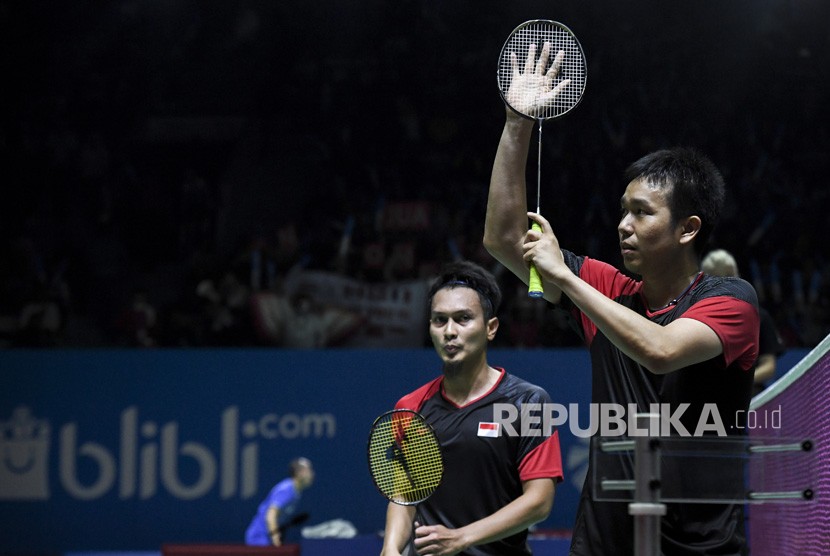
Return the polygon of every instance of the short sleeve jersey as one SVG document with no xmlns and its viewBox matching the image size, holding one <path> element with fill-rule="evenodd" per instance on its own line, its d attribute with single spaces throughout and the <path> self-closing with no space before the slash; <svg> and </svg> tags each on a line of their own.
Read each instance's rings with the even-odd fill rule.
<svg viewBox="0 0 830 556">
<path fill-rule="evenodd" d="M 563 478 L 558 433 L 554 430 L 544 430 L 540 422 L 530 426 L 522 433 L 521 426 L 508 427 L 503 404 L 509 404 L 521 412 L 522 405 L 531 404 L 530 408 L 542 407 L 551 400 L 544 390 L 499 369 L 501 377 L 489 392 L 464 406 L 457 406 L 442 395 L 443 377 L 437 378 L 399 400 L 395 409 L 409 409 L 420 412 L 435 431 L 444 457 L 444 474 L 441 484 L 429 498 L 417 507 L 426 524 L 441 524 L 450 528 L 458 528 L 491 515 L 520 496 L 523 492 L 522 483 L 531 479 L 548 478 L 558 482 Z M 500 540 L 471 548 L 463 555 L 528 555 L 527 529 Z M 504 412 L 496 416 L 495 411 Z"/>
<path fill-rule="evenodd" d="M 625 275 L 611 265 L 564 251 L 566 262 L 573 272 L 606 296 L 654 322 L 664 326 L 680 318 L 695 319 L 709 326 L 721 340 L 724 352 L 715 358 L 663 375 L 652 373 L 618 349 L 598 328 L 564 296 L 561 306 L 570 312 L 577 332 L 581 334 L 590 352 L 592 364 L 592 403 L 637 404 L 637 411 L 647 411 L 659 403 L 672 412 L 686 406 L 679 420 L 682 430 L 693 436 L 702 421 L 708 434 L 714 421 L 710 417 L 714 407 L 728 436 L 742 434 L 743 430 L 735 418 L 747 411 L 751 395 L 754 364 L 758 354 L 759 320 L 757 297 L 751 285 L 740 279 L 699 274 L 687 292 L 666 307 L 653 311 L 648 308 L 641 293 L 642 283 Z M 669 510 L 662 523 L 662 548 L 665 555 L 730 554 L 745 554 L 742 506 L 713 504 L 669 504 Z M 583 490 L 574 530 L 571 554 L 597 556 L 633 553 L 633 521 L 624 502 L 595 502 L 592 481 L 588 479 Z M 633 477 L 631 458 L 619 458 L 614 469 L 594 470 L 592 464 L 587 476 Z"/>
<path fill-rule="evenodd" d="M 293 513 L 301 496 L 300 492 L 296 490 L 292 478 L 286 478 L 273 487 L 266 498 L 261 502 L 256 513 L 246 531 L 246 545 L 272 545 L 266 521 L 266 514 L 269 507 L 277 506 L 281 520 Z"/>
</svg>

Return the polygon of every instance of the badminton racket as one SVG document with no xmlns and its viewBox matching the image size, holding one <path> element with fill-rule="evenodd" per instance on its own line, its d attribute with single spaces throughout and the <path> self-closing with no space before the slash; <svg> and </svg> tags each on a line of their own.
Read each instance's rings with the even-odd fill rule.
<svg viewBox="0 0 830 556">
<path fill-rule="evenodd" d="M 407 410 L 393 410 L 383 414 L 374 421 L 369 436 L 367 450 L 370 473 L 376 486 L 383 496 L 393 503 L 406 506 L 416 506 L 416 516 L 418 515 L 417 505 L 427 499 L 439 486 L 443 477 L 444 465 L 440 445 L 433 429 L 418 412 Z M 419 516 L 415 520 L 424 523 Z"/>
<path fill-rule="evenodd" d="M 512 31 L 502 48 L 499 59 L 497 77 L 499 90 L 502 98 L 509 107 L 520 115 L 538 122 L 537 190 L 536 199 L 536 212 L 540 214 L 541 180 L 542 127 L 544 121 L 561 117 L 579 104 L 585 89 L 587 78 L 587 64 L 581 45 L 571 30 L 559 22 L 548 20 L 531 20 L 521 24 Z M 528 295 L 532 297 L 542 297 L 544 293 L 540 276 L 531 263 Z M 533 223 L 532 229 L 540 231 L 539 224 Z M 520 68 L 520 60 L 525 60 Z"/>
</svg>

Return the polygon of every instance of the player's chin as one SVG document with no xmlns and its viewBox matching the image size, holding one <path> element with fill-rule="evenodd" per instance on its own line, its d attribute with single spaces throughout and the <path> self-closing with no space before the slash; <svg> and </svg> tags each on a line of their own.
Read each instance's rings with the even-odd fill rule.
<svg viewBox="0 0 830 556">
<path fill-rule="evenodd" d="M 451 376 L 459 373 L 463 368 L 463 364 L 460 359 L 456 359 L 450 360 L 444 359 L 443 364 L 443 371 L 445 375 Z"/>
<path fill-rule="evenodd" d="M 640 261 L 634 252 L 629 252 L 622 255 L 624 267 L 631 272 L 638 273 L 638 269 L 640 268 Z"/>
<path fill-rule="evenodd" d="M 441 357 L 445 365 L 446 364 L 459 364 L 463 358 L 460 352 L 442 352 Z"/>
</svg>

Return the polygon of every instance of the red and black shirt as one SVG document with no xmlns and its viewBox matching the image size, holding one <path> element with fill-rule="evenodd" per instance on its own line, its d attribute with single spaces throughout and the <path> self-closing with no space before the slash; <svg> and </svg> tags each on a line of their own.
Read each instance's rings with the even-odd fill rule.
<svg viewBox="0 0 830 556">
<path fill-rule="evenodd" d="M 611 265 L 564 251 L 566 262 L 573 272 L 609 298 L 660 325 L 666 325 L 679 318 L 691 318 L 707 324 L 719 337 L 723 346 L 722 354 L 709 360 L 663 375 L 654 374 L 622 352 L 582 313 L 564 296 L 561 306 L 571 311 L 577 331 L 582 334 L 590 352 L 592 364 L 592 402 L 626 405 L 635 402 L 638 410 L 646 412 L 653 408 L 652 404 L 664 404 L 673 412 L 684 404 L 688 404 L 680 420 L 685 429 L 693 435 L 703 415 L 704 419 L 715 406 L 728 435 L 740 435 L 744 431 L 736 419 L 748 409 L 752 390 L 754 364 L 758 354 L 759 321 L 757 297 L 752 285 L 739 278 L 717 277 L 700 274 L 686 293 L 663 309 L 650 311 L 641 293 L 643 283 L 625 275 Z M 745 554 L 742 506 L 715 504 L 670 504 L 662 523 L 662 550 L 665 555 Z M 633 466 L 630 456 L 611 460 L 603 460 L 609 469 L 595 469 L 590 465 L 574 528 L 571 556 L 633 554 L 633 520 L 628 514 L 627 504 L 622 502 L 601 502 L 594 500 L 592 477 L 633 478 Z M 724 469 L 712 473 L 740 472 L 739 468 Z"/>
<path fill-rule="evenodd" d="M 554 430 L 544 430 L 540 422 L 527 426 L 539 434 L 522 434 L 518 422 L 514 428 L 518 435 L 509 434 L 498 416 L 494 414 L 496 404 L 512 404 L 520 412 L 523 404 L 550 404 L 550 398 L 543 389 L 499 369 L 502 375 L 492 389 L 479 398 L 461 407 L 448 400 L 442 393 L 443 377 L 437 378 L 399 400 L 395 409 L 410 409 L 419 412 L 434 429 L 442 450 L 445 470 L 441 484 L 429 498 L 417 507 L 426 524 L 441 524 L 450 528 L 458 528 L 491 515 L 523 494 L 522 483 L 531 479 L 550 478 L 558 482 L 563 478 L 558 433 Z M 474 547 L 462 554 L 468 555 L 530 555 L 526 530 L 495 542 Z"/>
</svg>

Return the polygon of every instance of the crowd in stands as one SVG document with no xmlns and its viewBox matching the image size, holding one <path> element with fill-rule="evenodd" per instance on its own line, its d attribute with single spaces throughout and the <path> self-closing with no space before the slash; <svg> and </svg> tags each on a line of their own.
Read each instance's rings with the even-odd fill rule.
<svg viewBox="0 0 830 556">
<path fill-rule="evenodd" d="M 252 298 L 262 291 L 273 292 L 291 314 L 321 314 L 320 301 L 285 290 L 286 277 L 299 270 L 322 270 L 371 284 L 428 279 L 444 261 L 467 258 L 493 268 L 506 293 L 498 345 L 530 348 L 578 345 L 562 314 L 546 304 L 530 299 L 481 247 L 489 171 L 504 116 L 494 77 L 499 48 L 513 26 L 529 18 L 553 16 L 546 4 L 399 1 L 295 3 L 168 2 L 162 5 L 120 0 L 104 8 L 69 2 L 35 18 L 33 4 L 4 4 L 3 17 L 20 23 L 9 29 L 10 90 L 0 145 L 7 167 L 0 227 L 0 347 L 87 347 L 328 346 L 335 340 L 289 343 L 262 335 L 252 313 Z M 760 2 L 704 2 L 661 9 L 662 2 L 623 7 L 613 3 L 573 3 L 564 15 L 583 43 L 590 64 L 584 102 L 563 119 L 546 123 L 542 157 L 542 211 L 552 220 L 563 247 L 608 261 L 619 261 L 615 231 L 624 166 L 652 149 L 677 144 L 694 145 L 710 155 L 724 174 L 729 190 L 727 209 L 712 246 L 729 249 L 775 319 L 785 346 L 812 347 L 830 332 L 830 266 L 827 177 L 830 173 L 830 47 L 822 3 Z"/>
</svg>

